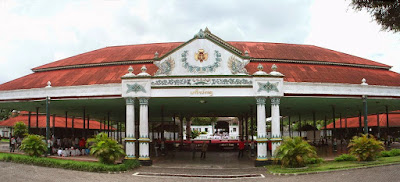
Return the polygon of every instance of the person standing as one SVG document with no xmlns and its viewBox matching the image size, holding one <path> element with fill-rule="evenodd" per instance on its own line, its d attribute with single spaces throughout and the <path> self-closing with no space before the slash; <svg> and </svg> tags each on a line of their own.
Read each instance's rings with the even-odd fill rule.
<svg viewBox="0 0 400 182">
<path fill-rule="evenodd" d="M 158 157 L 158 150 L 159 148 L 158 141 L 156 138 L 154 141 L 154 146 L 155 156 Z"/>
<path fill-rule="evenodd" d="M 205 159 L 206 158 L 206 154 L 208 146 L 208 145 L 205 140 L 202 145 L 201 155 L 202 156 L 200 157 Z"/>
<path fill-rule="evenodd" d="M 190 147 L 192 151 L 192 159 L 196 158 L 195 157 L 196 149 L 196 145 L 193 140 L 190 146 Z"/>
<path fill-rule="evenodd" d="M 239 147 L 238 145 L 239 151 L 238 158 L 242 158 L 243 157 L 243 153 L 245 146 L 242 138 L 239 142 Z"/>
<path fill-rule="evenodd" d="M 10 140 L 10 152 L 14 152 L 15 150 L 16 140 L 14 136 L 12 136 Z"/>
</svg>

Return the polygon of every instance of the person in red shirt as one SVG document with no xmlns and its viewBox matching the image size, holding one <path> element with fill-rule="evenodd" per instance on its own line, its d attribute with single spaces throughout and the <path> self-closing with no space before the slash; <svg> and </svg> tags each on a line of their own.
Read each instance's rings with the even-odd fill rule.
<svg viewBox="0 0 400 182">
<path fill-rule="evenodd" d="M 243 158 L 243 153 L 245 146 L 243 139 L 242 138 L 239 142 L 238 149 L 239 147 L 239 151 L 238 158 Z"/>
<path fill-rule="evenodd" d="M 84 138 L 82 136 L 82 138 L 79 142 L 79 147 L 80 149 L 84 149 L 85 148 L 86 142 Z"/>
</svg>

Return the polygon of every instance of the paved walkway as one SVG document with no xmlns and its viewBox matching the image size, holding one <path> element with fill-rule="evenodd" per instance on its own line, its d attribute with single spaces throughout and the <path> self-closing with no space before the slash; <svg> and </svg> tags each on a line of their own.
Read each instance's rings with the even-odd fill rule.
<svg viewBox="0 0 400 182">
<path fill-rule="evenodd" d="M 0 162 L 0 181 L 27 182 L 60 182 L 83 181 L 87 182 L 112 181 L 124 182 L 129 181 L 139 181 L 154 182 L 158 181 L 175 182 L 198 181 L 255 181 L 253 182 L 266 181 L 289 182 L 296 181 L 319 182 L 323 181 L 336 182 L 380 181 L 393 182 L 400 180 L 400 174 L 398 170 L 400 166 L 396 165 L 362 169 L 315 174 L 310 175 L 290 176 L 274 176 L 266 173 L 262 168 L 256 168 L 261 170 L 253 172 L 263 174 L 264 177 L 230 179 L 191 178 L 185 177 L 142 176 L 134 174 L 146 169 L 146 167 L 120 174 L 95 173 L 89 172 L 85 172 L 53 168 L 40 167 L 36 166 L 4 162 Z M 191 175 L 193 171 L 211 174 L 228 173 L 230 171 L 211 169 L 203 169 L 201 170 L 189 170 L 183 171 Z M 241 172 L 249 172 L 245 170 Z M 234 173 L 233 170 L 230 174 Z"/>
</svg>

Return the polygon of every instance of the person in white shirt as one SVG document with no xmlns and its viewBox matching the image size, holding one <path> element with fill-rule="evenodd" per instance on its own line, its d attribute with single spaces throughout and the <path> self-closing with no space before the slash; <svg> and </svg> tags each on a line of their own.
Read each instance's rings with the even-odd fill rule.
<svg viewBox="0 0 400 182">
<path fill-rule="evenodd" d="M 60 147 L 57 152 L 58 156 L 60 156 L 61 157 L 63 153 L 63 151 Z"/>
</svg>

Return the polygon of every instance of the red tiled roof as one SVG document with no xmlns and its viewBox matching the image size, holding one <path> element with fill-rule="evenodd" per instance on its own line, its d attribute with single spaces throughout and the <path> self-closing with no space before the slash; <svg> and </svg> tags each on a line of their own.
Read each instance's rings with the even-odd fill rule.
<svg viewBox="0 0 400 182">
<path fill-rule="evenodd" d="M 13 127 L 16 123 L 21 121 L 24 122 L 28 127 L 28 115 L 20 115 L 18 116 L 9 118 L 9 119 L 2 121 L 0 121 L 0 126 Z M 57 117 L 56 115 L 55 120 L 55 127 L 58 128 L 65 128 L 65 117 Z M 92 129 L 100 129 L 100 124 L 103 129 L 105 125 L 97 121 L 91 120 L 90 121 L 89 128 Z M 83 120 L 80 118 L 75 118 L 74 121 L 74 128 L 77 129 L 83 129 Z M 39 128 L 46 128 L 46 115 L 40 115 L 39 113 Z M 36 115 L 31 115 L 31 128 L 36 128 Z M 68 128 L 72 128 L 72 118 L 68 118 L 67 121 L 67 126 Z M 50 121 L 50 126 L 52 129 L 53 125 L 53 116 L 51 116 Z M 110 127 L 110 129 L 115 130 L 114 128 Z M 87 128 L 87 124 L 86 122 L 86 126 Z"/>
<path fill-rule="evenodd" d="M 182 42 L 177 42 L 173 43 L 161 43 L 147 44 L 133 45 L 119 46 L 107 47 L 92 51 L 84 53 L 74 56 L 53 62 L 32 69 L 34 70 L 38 69 L 55 67 L 77 65 L 85 64 L 102 63 L 117 62 L 122 61 L 145 60 L 153 60 L 155 52 L 158 52 L 160 57 L 182 44 Z"/>
<path fill-rule="evenodd" d="M 400 127 L 400 113 L 389 113 L 389 126 L 392 127 Z M 348 118 L 347 121 L 347 127 L 350 128 L 358 128 L 359 126 L 359 117 L 355 117 L 351 118 Z M 376 127 L 377 125 L 377 115 L 369 115 L 368 118 L 368 126 L 371 127 Z M 387 127 L 387 123 L 386 114 L 380 114 L 379 117 L 379 123 L 380 127 Z M 336 128 L 340 128 L 340 120 L 336 120 L 335 122 Z M 342 128 L 345 128 L 345 120 L 346 119 L 342 118 Z M 326 127 L 329 129 L 333 129 L 333 123 L 331 123 Z M 364 124 L 364 118 L 362 115 L 361 120 L 361 125 L 363 128 Z"/>
<path fill-rule="evenodd" d="M 275 63 L 278 67 L 278 71 L 285 75 L 284 80 L 290 82 L 311 82 L 334 83 L 339 83 L 360 84 L 362 78 L 366 78 L 369 85 L 400 86 L 400 74 L 387 70 L 343 66 L 329 65 L 318 65 L 287 63 Z M 97 84 L 121 83 L 121 76 L 127 73 L 127 69 L 130 65 L 113 65 L 111 66 L 105 66 L 82 68 L 66 69 L 41 72 L 37 72 L 0 85 L 0 90 L 14 90 L 19 89 L 42 88 L 46 86 L 47 81 L 51 81 L 53 87 L 62 86 L 90 85 Z M 144 65 L 148 68 L 147 72 L 153 75 L 156 71 L 157 67 L 151 63 L 146 64 L 138 64 L 133 65 L 135 75 L 136 74 L 141 73 L 140 68 Z M 258 62 L 251 62 L 246 67 L 250 74 L 252 74 L 257 71 Z M 262 62 L 265 71 L 270 72 L 273 63 L 268 63 Z"/>
<path fill-rule="evenodd" d="M 362 58 L 339 52 L 311 45 L 290 44 L 280 43 L 252 42 L 227 42 L 229 43 L 243 52 L 247 50 L 252 58 L 263 59 L 261 58 L 270 59 L 303 60 L 311 61 L 330 62 L 354 64 L 370 65 L 374 66 L 391 67 L 387 65 Z M 151 44 L 131 45 L 107 47 L 74 56 L 57 61 L 34 68 L 33 70 L 56 67 L 86 64 L 115 62 L 141 60 L 153 60 L 155 52 L 158 52 L 160 57 L 182 44 L 184 42 L 173 42 L 171 43 L 157 43 Z"/>
<path fill-rule="evenodd" d="M 263 63 L 264 71 L 268 72 L 272 71 L 270 67 L 274 64 L 276 64 L 278 68 L 277 71 L 278 71 L 285 75 L 284 81 L 293 82 L 309 82 L 332 83 L 337 83 L 360 84 L 363 77 L 366 79 L 369 85 L 400 86 L 400 74 L 392 71 L 382 69 L 378 69 L 364 68 L 344 66 L 334 65 L 318 65 L 306 64 L 284 63 Z M 257 67 L 260 63 L 255 62 L 251 62 L 245 67 L 251 74 L 257 71 Z"/>
</svg>

